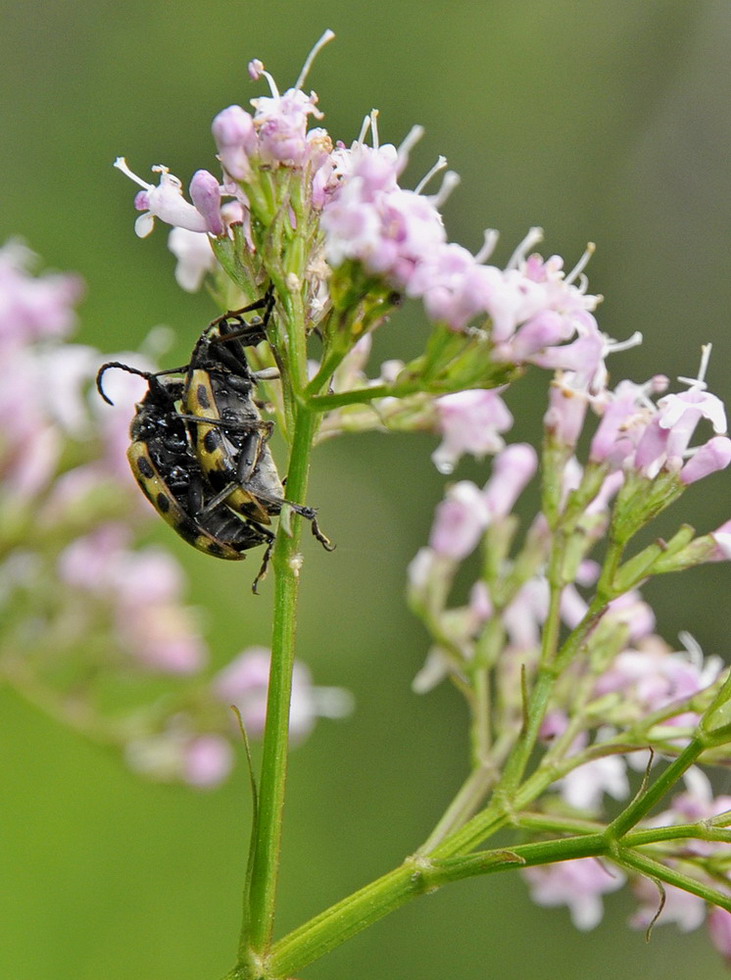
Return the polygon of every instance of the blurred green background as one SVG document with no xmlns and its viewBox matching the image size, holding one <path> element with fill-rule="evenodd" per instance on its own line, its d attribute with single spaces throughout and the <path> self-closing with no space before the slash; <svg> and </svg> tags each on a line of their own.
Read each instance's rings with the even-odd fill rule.
<svg viewBox="0 0 731 980">
<path fill-rule="evenodd" d="M 213 312 L 205 297 L 184 295 L 176 288 L 163 232 L 141 242 L 132 234 L 134 189 L 110 164 L 121 153 L 139 173 L 162 161 L 187 182 L 195 169 L 215 166 L 209 124 L 218 109 L 258 94 L 246 77 L 246 61 L 260 56 L 284 88 L 294 81 L 309 47 L 327 26 L 338 33 L 311 73 L 331 134 L 350 141 L 370 107 L 379 106 L 382 140 L 399 142 L 416 121 L 427 127 L 407 175 L 413 184 L 441 152 L 463 180 L 445 209 L 450 237 L 476 250 L 486 225 L 502 230 L 499 264 L 533 223 L 546 228 L 546 253 L 560 252 L 571 266 L 590 239 L 599 245 L 589 269 L 592 291 L 606 295 L 599 322 L 615 338 L 643 330 L 645 345 L 611 360 L 615 376 L 694 375 L 702 341 L 716 344 L 708 381 L 719 395 L 729 398 L 729 312 L 731 8 L 727 0 L 502 0 L 425 3 L 403 0 L 276 2 L 137 0 L 111 5 L 95 0 L 2 0 L 0 22 L 2 235 L 22 234 L 51 266 L 81 272 L 89 284 L 80 339 L 109 351 L 134 348 L 156 323 L 174 327 L 181 359 Z M 433 438 L 368 436 L 326 445 L 319 452 L 310 495 L 338 549 L 328 556 L 308 540 L 300 648 L 318 683 L 348 685 L 357 696 L 357 713 L 344 723 L 323 722 L 292 760 L 278 929 L 287 929 L 393 865 L 421 841 L 466 772 L 462 706 L 447 688 L 418 700 L 408 687 L 425 654 L 425 637 L 402 606 L 405 566 L 425 538 L 442 483 L 429 461 Z M 248 806 L 244 773 L 210 795 L 138 782 L 118 762 L 1 694 L 0 979 L 5 980 L 214 980 L 230 967 L 237 937 Z M 572 930 L 566 911 L 534 908 L 516 876 L 464 883 L 415 903 L 303 973 L 314 980 L 533 978 L 655 978 L 726 975 L 702 932 L 681 937 L 672 926 L 658 928 L 650 945 L 623 925 L 632 907 L 625 892 L 609 897 L 606 920 L 589 935 Z M 241 586 L 240 570 L 192 553 L 161 526 L 160 535 L 186 562 L 220 662 L 250 643 L 267 643 L 271 585 L 257 601 Z M 714 565 L 650 589 L 662 633 L 673 642 L 679 629 L 690 629 L 708 653 L 728 654 L 729 568 Z M 682 517 L 710 530 L 728 517 L 728 480 L 719 476 L 684 499 Z M 414 352 L 424 329 L 418 311 L 407 306 L 383 332 L 378 352 L 385 357 Z M 541 385 L 526 381 L 512 400 L 518 438 L 534 431 Z"/>
</svg>

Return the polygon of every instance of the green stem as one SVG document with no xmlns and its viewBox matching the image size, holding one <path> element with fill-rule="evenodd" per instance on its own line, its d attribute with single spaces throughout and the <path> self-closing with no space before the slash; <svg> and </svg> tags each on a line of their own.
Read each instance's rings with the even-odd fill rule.
<svg viewBox="0 0 731 980">
<path fill-rule="evenodd" d="M 339 407 L 352 404 L 367 403 L 375 399 L 393 395 L 393 386 L 383 384 L 373 386 L 368 388 L 356 389 L 350 391 L 329 395 L 320 395 L 311 397 L 307 403 L 315 410 L 321 412 L 326 412 Z"/>
<path fill-rule="evenodd" d="M 651 786 L 634 798 L 631 802 L 607 828 L 607 834 L 619 840 L 648 813 L 668 792 L 680 779 L 685 772 L 695 763 L 705 748 L 704 743 L 699 739 L 693 739 L 680 755 L 660 775 Z"/>
<path fill-rule="evenodd" d="M 731 905 L 730 897 L 673 869 L 669 869 L 647 856 L 614 841 L 603 832 L 588 832 L 561 839 L 537 842 L 496 849 L 461 857 L 438 859 L 414 856 L 395 869 L 329 908 L 275 944 L 263 975 L 267 977 L 289 977 L 387 915 L 420 895 L 430 893 L 451 882 L 508 870 L 590 857 L 605 857 L 626 868 L 676 885 L 728 909 Z M 632 843 L 637 845 L 654 843 L 663 840 L 697 836 L 702 825 L 649 829 L 632 836 Z"/>
<path fill-rule="evenodd" d="M 673 868 L 656 861 L 644 854 L 622 848 L 619 853 L 613 856 L 616 863 L 634 872 L 683 890 L 699 897 L 708 902 L 731 912 L 731 896 L 724 892 L 719 891 Z"/>
<path fill-rule="evenodd" d="M 289 718 L 292 675 L 295 650 L 296 616 L 299 579 L 299 564 L 296 560 L 300 539 L 300 518 L 294 517 L 291 536 L 280 523 L 272 562 L 276 578 L 271 667 L 261 769 L 258 826 L 253 846 L 251 885 L 245 913 L 240 946 L 240 962 L 253 962 L 250 952 L 261 955 L 271 942 L 282 835 L 282 819 L 287 771 Z M 296 418 L 287 488 L 287 498 L 297 503 L 305 502 L 311 450 L 318 417 L 302 408 Z"/>
</svg>

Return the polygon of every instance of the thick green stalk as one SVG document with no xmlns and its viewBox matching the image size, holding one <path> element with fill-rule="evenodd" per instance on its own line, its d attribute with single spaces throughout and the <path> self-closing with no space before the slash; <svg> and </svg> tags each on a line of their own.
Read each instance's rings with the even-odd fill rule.
<svg viewBox="0 0 731 980">
<path fill-rule="evenodd" d="M 251 882 L 241 939 L 240 960 L 246 962 L 250 950 L 261 955 L 271 941 L 281 845 L 283 811 L 287 770 L 289 719 L 292 673 L 295 651 L 296 613 L 300 569 L 298 557 L 301 518 L 293 517 L 291 537 L 281 524 L 272 561 L 276 580 L 271 672 L 270 674 L 266 726 L 264 736 L 259 803 L 259 822 L 254 845 Z M 303 502 L 306 496 L 311 449 L 317 421 L 317 416 L 301 407 L 295 422 L 291 461 L 287 485 L 287 497 L 294 502 Z"/>
</svg>

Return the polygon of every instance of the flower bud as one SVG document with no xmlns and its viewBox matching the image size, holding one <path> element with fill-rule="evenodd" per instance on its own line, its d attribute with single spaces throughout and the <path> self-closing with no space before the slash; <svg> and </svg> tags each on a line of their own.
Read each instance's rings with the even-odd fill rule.
<svg viewBox="0 0 731 980">
<path fill-rule="evenodd" d="M 225 231 L 223 220 L 221 214 L 221 188 L 216 178 L 209 172 L 205 170 L 198 170 L 193 176 L 189 188 L 191 199 L 196 208 L 204 218 L 209 232 L 217 237 L 223 235 Z"/>
</svg>

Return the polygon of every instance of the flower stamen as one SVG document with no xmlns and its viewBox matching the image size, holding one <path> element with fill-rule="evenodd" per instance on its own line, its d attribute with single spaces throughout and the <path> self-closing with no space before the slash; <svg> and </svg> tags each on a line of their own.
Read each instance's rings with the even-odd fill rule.
<svg viewBox="0 0 731 980">
<path fill-rule="evenodd" d="M 306 59 L 302 69 L 294 87 L 297 90 L 301 90 L 305 82 L 310 69 L 315 59 L 323 47 L 337 36 L 331 29 L 327 29 L 313 47 Z"/>
</svg>

